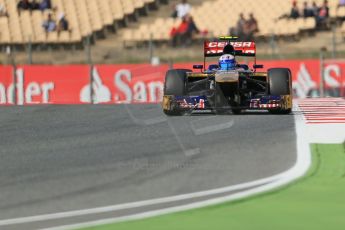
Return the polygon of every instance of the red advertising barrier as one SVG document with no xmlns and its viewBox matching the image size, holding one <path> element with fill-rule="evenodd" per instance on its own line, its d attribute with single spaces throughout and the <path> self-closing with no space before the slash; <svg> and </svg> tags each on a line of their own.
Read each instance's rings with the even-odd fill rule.
<svg viewBox="0 0 345 230">
<path fill-rule="evenodd" d="M 91 68 L 86 65 L 71 65 L 69 66 L 21 66 L 17 67 L 15 78 L 17 87 L 14 91 L 13 84 L 13 69 L 9 66 L 0 66 L 0 105 L 12 105 L 15 98 L 18 105 L 41 104 L 85 104 L 91 102 L 91 92 L 93 95 L 93 103 L 155 103 L 160 101 L 162 97 L 163 83 L 164 74 L 168 70 L 168 66 L 164 66 L 154 67 L 150 65 L 105 65 L 95 66 L 92 71 L 93 82 L 92 93 L 90 88 Z"/>
<path fill-rule="evenodd" d="M 156 103 L 161 101 L 162 95 L 164 77 L 165 73 L 168 69 L 168 65 L 154 66 L 144 64 L 136 65 L 96 65 L 91 72 L 90 66 L 84 65 L 50 66 L 18 66 L 15 75 L 11 66 L 0 66 L 0 105 L 9 105 L 16 104 L 20 105 L 39 104 L 84 104 L 91 103 L 91 94 L 93 94 L 93 103 Z M 304 98 L 308 96 L 318 96 L 319 92 L 321 75 L 320 64 L 318 60 L 290 60 L 288 61 L 263 61 L 258 64 L 265 64 L 265 70 L 274 67 L 287 67 L 291 69 L 293 76 L 293 84 L 294 92 L 296 97 Z M 344 96 L 345 76 L 345 61 L 326 61 L 324 68 L 324 83 L 326 90 L 326 95 L 335 96 Z M 192 63 L 176 64 L 173 68 L 191 68 Z M 90 87 L 91 73 L 92 71 L 92 88 Z M 15 88 L 13 83 L 15 79 L 17 87 Z"/>
<path fill-rule="evenodd" d="M 156 66 L 146 65 L 101 65 L 95 67 L 93 71 L 94 89 L 95 94 L 94 101 L 97 103 L 155 103 L 160 102 L 163 96 L 163 84 L 165 73 L 168 69 L 167 65 Z M 89 94 L 84 91 L 81 96 L 83 101 L 89 101 Z"/>
<path fill-rule="evenodd" d="M 13 103 L 14 99 L 15 101 L 13 94 L 14 96 L 13 76 L 12 78 L 13 73 L 13 69 L 9 66 L 0 66 L 0 105 L 6 105 L 9 103 Z"/>
<path fill-rule="evenodd" d="M 19 104 L 45 104 L 49 103 L 58 104 L 77 104 L 82 103 L 79 99 L 78 91 L 85 85 L 87 85 L 89 81 L 89 66 L 24 66 L 17 69 L 17 84 L 19 84 L 18 93 L 22 90 L 24 97 L 20 97 L 19 93 L 17 99 Z M 22 80 L 23 89 L 20 84 Z"/>
</svg>

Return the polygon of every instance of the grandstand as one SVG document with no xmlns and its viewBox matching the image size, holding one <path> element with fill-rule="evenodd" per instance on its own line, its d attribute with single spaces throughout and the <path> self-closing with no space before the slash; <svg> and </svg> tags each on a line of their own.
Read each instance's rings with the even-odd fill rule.
<svg viewBox="0 0 345 230">
<path fill-rule="evenodd" d="M 147 14 L 148 8 L 156 7 L 161 2 L 167 2 L 156 0 L 100 0 L 52 0 L 52 10 L 47 10 L 43 11 L 37 10 L 30 11 L 25 9 L 19 13 L 17 9 L 17 1 L 13 0 L 0 0 L 0 4 L 4 6 L 8 12 L 9 17 L 0 17 L 0 45 L 22 45 L 29 42 L 33 44 L 55 44 L 78 43 L 82 42 L 84 38 L 93 35 L 98 35 L 104 33 L 105 29 L 111 29 L 115 31 L 119 25 L 126 25 L 129 19 L 136 20 L 140 14 Z M 42 27 L 42 23 L 50 13 L 56 17 L 60 13 L 65 13 L 70 25 L 70 30 L 59 33 L 56 31 L 46 33 Z"/>
<path fill-rule="evenodd" d="M 208 1 L 204 1 L 198 6 L 193 8 L 191 13 L 199 29 L 204 30 L 209 32 L 207 37 L 212 38 L 229 33 L 229 27 L 235 27 L 240 13 L 247 15 L 253 12 L 259 24 L 260 32 L 255 36 L 260 37 L 269 37 L 273 34 L 279 37 L 289 37 L 297 35 L 301 32 L 314 30 L 316 25 L 314 18 L 283 19 L 278 20 L 279 17 L 290 12 L 291 5 L 291 1 L 287 0 L 261 0 L 259 5 L 257 1 L 249 0 L 231 0 L 231 4 L 229 0 L 212 0 Z M 169 40 L 169 33 L 172 27 L 175 27 L 180 24 L 180 19 L 174 19 L 166 17 L 164 18 L 158 18 L 153 22 L 149 24 L 141 24 L 139 29 L 127 29 L 123 35 L 123 40 L 136 43 L 150 40 L 150 34 L 154 41 Z M 345 8 L 341 8 L 337 11 L 337 1 L 333 0 L 329 2 L 330 18 L 345 17 Z M 314 1 L 319 5 L 322 5 L 323 0 Z M 302 2 L 300 1 L 299 6 L 302 10 Z M 343 29 L 345 34 L 345 25 Z"/>
<path fill-rule="evenodd" d="M 131 19 L 136 20 L 140 14 L 143 15 L 147 14 L 149 6 L 160 4 L 158 0 L 52 0 L 53 10 L 43 11 L 23 11 L 19 14 L 16 7 L 16 1 L 12 0 L 0 0 L 0 4 L 4 5 L 8 12 L 9 17 L 0 17 L 0 45 L 22 45 L 29 42 L 36 44 L 57 44 L 80 43 L 85 38 L 91 35 L 98 35 L 98 37 L 103 37 L 106 29 L 114 31 L 120 26 L 126 26 Z M 316 21 L 312 18 L 305 19 L 301 18 L 295 20 L 289 19 L 277 20 L 280 16 L 289 12 L 291 5 L 291 1 L 287 0 L 260 0 L 260 4 L 252 0 L 232 0 L 230 5 L 228 0 L 210 0 L 201 2 L 193 8 L 191 13 L 198 27 L 202 30 L 208 31 L 207 38 L 216 37 L 220 35 L 228 34 L 229 28 L 235 26 L 237 20 L 240 13 L 248 14 L 253 11 L 259 23 L 260 31 L 256 37 L 268 37 L 273 34 L 277 36 L 292 36 L 297 35 L 302 31 L 314 30 Z M 178 25 L 181 19 L 172 19 L 167 13 L 166 17 L 159 17 L 147 24 L 143 23 L 136 29 L 126 29 L 122 34 L 122 39 L 128 43 L 135 43 L 148 41 L 152 39 L 155 41 L 168 41 L 171 28 Z M 70 24 L 70 30 L 59 33 L 55 31 L 46 34 L 42 27 L 42 23 L 49 13 L 56 15 L 61 12 L 65 13 Z M 340 16 L 345 16 L 345 8 L 340 8 L 338 13 L 336 7 L 337 1 L 333 0 L 329 1 L 331 19 Z M 343 25 L 342 30 L 345 36 L 345 25 Z M 317 0 L 316 3 L 321 4 L 323 0 Z"/>
</svg>

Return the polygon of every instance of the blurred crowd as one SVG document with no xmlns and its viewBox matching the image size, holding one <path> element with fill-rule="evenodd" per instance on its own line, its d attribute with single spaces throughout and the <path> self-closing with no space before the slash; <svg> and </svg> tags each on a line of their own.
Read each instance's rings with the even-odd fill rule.
<svg viewBox="0 0 345 230">
<path fill-rule="evenodd" d="M 39 1 L 35 0 L 30 1 L 28 0 L 20 0 L 17 4 L 17 9 L 19 13 L 23 10 L 31 10 L 29 11 L 35 10 L 39 10 L 43 11 L 48 9 L 52 9 L 52 7 L 51 0 L 43 0 Z"/>
<path fill-rule="evenodd" d="M 197 34 L 201 33 L 194 21 L 193 17 L 188 14 L 184 16 L 183 16 L 181 22 L 178 27 L 174 27 L 172 28 L 170 33 L 172 45 L 173 47 L 180 46 L 187 46 L 191 45 L 192 41 L 194 35 Z"/>
<path fill-rule="evenodd" d="M 297 0 L 293 0 L 292 2 L 292 6 L 289 15 L 283 15 L 278 19 L 284 18 L 288 18 L 295 19 L 303 17 L 303 18 L 307 18 L 311 17 L 315 18 L 316 22 L 316 26 L 318 29 L 322 29 L 327 27 L 327 24 L 330 16 L 329 13 L 330 9 L 328 5 L 328 0 L 324 0 L 321 6 L 317 5 L 315 1 L 311 2 L 312 3 L 305 1 L 303 3 L 303 8 L 301 9 L 299 8 Z M 345 6 L 345 0 L 339 0 L 338 4 L 337 9 L 341 7 Z"/>
<path fill-rule="evenodd" d="M 171 16 L 174 18 L 180 18 L 181 22 L 178 26 L 171 29 L 170 35 L 171 39 L 171 43 L 173 47 L 180 46 L 187 46 L 191 44 L 194 36 L 199 34 L 199 35 L 203 36 L 207 35 L 208 31 L 206 30 L 201 31 L 195 23 L 193 17 L 189 14 L 192 8 L 187 0 L 181 0 L 181 2 L 175 6 L 173 12 Z M 254 34 L 259 31 L 258 24 L 256 19 L 251 12 L 247 20 L 244 15 L 240 14 L 239 18 L 235 27 L 230 28 L 229 33 L 230 35 L 239 37 L 239 40 L 252 41 L 254 38 Z"/>
<path fill-rule="evenodd" d="M 64 13 L 60 12 L 57 18 L 57 20 L 54 20 L 53 17 L 52 13 L 49 13 L 46 20 L 43 22 L 42 27 L 44 28 L 45 32 L 51 32 L 55 31 L 59 32 L 64 31 L 69 31 L 69 24 L 66 18 Z"/>
<path fill-rule="evenodd" d="M 257 21 L 253 14 L 254 13 L 250 13 L 248 19 L 246 19 L 243 13 L 241 13 L 235 27 L 231 27 L 229 30 L 229 34 L 233 36 L 238 36 L 240 41 L 253 41 L 254 39 L 254 34 L 258 32 L 259 32 L 258 22 Z"/>
<path fill-rule="evenodd" d="M 200 31 L 198 27 L 196 25 L 193 18 L 190 14 L 190 12 L 192 8 L 190 4 L 189 4 L 187 0 L 181 0 L 181 2 L 175 6 L 173 12 L 171 16 L 174 18 L 179 18 L 181 19 L 181 23 L 176 27 L 171 28 L 170 34 L 171 40 L 171 44 L 173 47 L 180 46 L 189 46 L 192 42 L 193 37 L 197 34 L 201 34 L 203 35 L 207 34 L 207 31 Z"/>
<path fill-rule="evenodd" d="M 171 13 L 171 17 L 180 19 L 180 23 L 172 28 L 170 28 L 171 45 L 174 47 L 179 46 L 187 46 L 191 44 L 193 39 L 196 36 L 206 36 L 209 31 L 198 28 L 191 14 L 192 7 L 188 0 L 181 0 L 174 7 Z M 18 14 L 24 11 L 39 11 L 44 12 L 44 19 L 42 23 L 42 29 L 47 33 L 55 31 L 71 31 L 69 27 L 69 23 L 66 17 L 65 13 L 53 6 L 51 0 L 12 0 L 16 2 Z M 321 29 L 326 27 L 330 17 L 329 12 L 328 0 L 324 0 L 322 4 L 318 5 L 315 1 L 304 1 L 299 3 L 298 0 L 292 0 L 291 9 L 284 14 L 280 16 L 277 20 L 285 18 L 295 19 L 300 18 L 315 18 L 317 28 Z M 258 22 L 253 13 L 246 15 L 241 13 L 234 27 L 229 28 L 229 35 L 238 36 L 240 40 L 251 41 L 254 39 L 255 33 L 259 32 Z M 9 17 L 8 13 L 4 5 L 0 3 L 0 17 Z M 338 9 L 345 6 L 345 0 L 338 0 L 337 10 Z"/>
<path fill-rule="evenodd" d="M 175 18 L 181 18 L 182 20 L 181 24 L 171 29 L 170 33 L 172 46 L 186 45 L 190 44 L 192 39 L 195 34 L 199 34 L 207 31 L 201 31 L 196 25 L 190 13 L 192 9 L 191 5 L 189 4 L 187 0 L 181 0 L 181 2 L 175 6 L 171 16 Z M 305 1 L 298 3 L 298 0 L 292 0 L 292 4 L 290 12 L 283 15 L 276 19 L 291 18 L 289 19 L 308 18 L 314 18 L 316 23 L 316 29 L 329 29 L 330 10 L 328 0 L 324 0 L 319 6 L 315 1 Z M 259 32 L 258 22 L 253 13 L 250 13 L 247 18 L 242 12 L 235 26 L 229 29 L 229 35 L 238 36 L 240 40 L 247 41 L 253 41 L 255 34 Z M 345 7 L 345 0 L 338 0 L 337 10 L 342 7 Z"/>
<path fill-rule="evenodd" d="M 19 15 L 22 11 L 30 11 L 30 12 L 38 10 L 42 11 L 49 10 L 51 11 L 47 14 L 47 18 L 42 22 L 42 27 L 46 33 L 55 31 L 59 32 L 64 31 L 70 31 L 69 26 L 68 20 L 66 19 L 65 15 L 62 11 L 57 15 L 56 20 L 54 18 L 58 9 L 53 7 L 52 8 L 51 0 L 42 0 L 40 1 L 34 0 L 28 1 L 30 0 L 19 0 L 17 3 L 17 10 Z M 8 13 L 5 8 L 4 4 L 0 4 L 0 17 L 9 17 Z"/>
<path fill-rule="evenodd" d="M 66 15 L 62 12 L 58 13 L 56 20 L 54 18 L 58 9 L 53 7 L 52 6 L 51 0 L 43 0 L 39 1 L 35 0 L 19 0 L 17 3 L 17 10 L 19 15 L 23 11 L 30 11 L 30 12 L 38 10 L 43 12 L 43 11 L 47 10 L 51 11 L 47 14 L 47 18 L 42 22 L 42 27 L 46 33 L 55 31 L 59 32 L 64 31 L 70 31 L 69 27 L 69 23 L 65 16 Z M 9 17 L 9 15 L 4 5 L 0 3 L 0 17 Z"/>
<path fill-rule="evenodd" d="M 35 0 L 28 1 L 30 0 L 19 0 L 17 4 L 17 10 L 19 15 L 22 11 L 30 11 L 30 12 L 38 10 L 43 12 L 44 11 L 49 10 L 49 14 L 48 12 L 47 17 L 42 23 L 42 27 L 46 33 L 55 31 L 59 32 L 64 31 L 69 31 L 69 24 L 63 12 L 61 12 L 57 14 L 56 13 L 58 9 L 53 7 L 51 1 L 52 0 L 43 0 L 39 1 Z M 55 19 L 55 15 L 57 15 L 56 20 Z"/>
</svg>

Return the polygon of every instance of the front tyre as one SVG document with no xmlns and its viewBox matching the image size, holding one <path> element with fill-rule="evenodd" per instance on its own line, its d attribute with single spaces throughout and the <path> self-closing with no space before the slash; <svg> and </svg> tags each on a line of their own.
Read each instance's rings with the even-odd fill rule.
<svg viewBox="0 0 345 230">
<path fill-rule="evenodd" d="M 287 95 L 291 95 L 292 83 L 291 71 L 287 68 L 273 68 L 268 70 L 268 75 L 267 73 L 269 83 L 268 92 L 269 95 L 278 96 Z M 273 114 L 287 114 L 291 113 L 291 108 L 287 109 L 278 109 L 270 110 L 269 112 Z"/>
<path fill-rule="evenodd" d="M 165 77 L 164 90 L 164 95 L 175 96 L 185 96 L 187 93 L 186 83 L 187 77 L 187 73 L 192 71 L 188 69 L 174 69 L 172 70 L 168 70 Z M 173 103 L 171 103 L 169 109 L 164 109 L 163 111 L 166 115 L 171 116 L 179 116 L 185 114 L 183 113 L 185 112 L 180 109 Z"/>
</svg>

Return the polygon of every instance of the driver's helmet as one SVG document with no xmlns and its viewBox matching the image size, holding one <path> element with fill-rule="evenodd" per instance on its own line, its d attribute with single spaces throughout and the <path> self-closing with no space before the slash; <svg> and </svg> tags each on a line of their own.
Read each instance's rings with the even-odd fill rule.
<svg viewBox="0 0 345 230">
<path fill-rule="evenodd" d="M 236 66 L 236 64 L 235 57 L 233 55 L 229 54 L 225 54 L 221 56 L 219 60 L 219 64 L 220 70 L 234 70 Z"/>
</svg>

